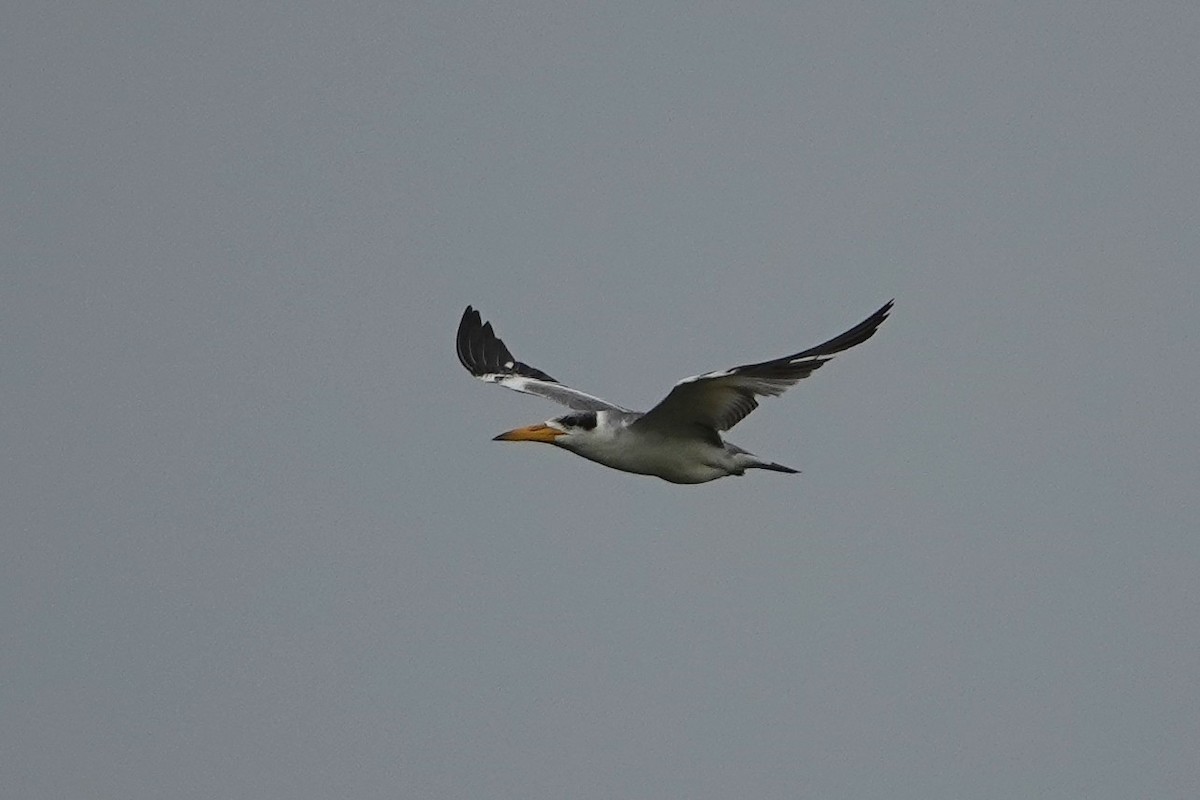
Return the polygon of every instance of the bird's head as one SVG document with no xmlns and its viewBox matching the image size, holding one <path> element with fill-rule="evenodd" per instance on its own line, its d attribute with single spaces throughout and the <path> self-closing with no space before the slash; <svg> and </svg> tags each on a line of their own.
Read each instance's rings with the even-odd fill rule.
<svg viewBox="0 0 1200 800">
<path fill-rule="evenodd" d="M 548 443 L 563 447 L 574 437 L 585 435 L 597 426 L 597 412 L 583 412 L 561 416 L 542 423 L 511 430 L 494 437 L 494 441 L 527 441 Z"/>
</svg>

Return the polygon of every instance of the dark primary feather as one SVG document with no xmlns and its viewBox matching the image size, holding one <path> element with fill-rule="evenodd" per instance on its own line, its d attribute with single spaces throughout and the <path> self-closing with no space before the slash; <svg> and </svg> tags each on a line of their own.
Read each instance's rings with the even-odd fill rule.
<svg viewBox="0 0 1200 800">
<path fill-rule="evenodd" d="M 890 300 L 865 320 L 849 330 L 821 344 L 790 357 L 795 358 L 830 355 L 846 350 L 863 342 L 872 337 L 880 325 L 887 319 L 894 304 L 894 300 Z"/>
<path fill-rule="evenodd" d="M 758 406 L 757 396 L 778 395 L 825 364 L 833 354 L 846 350 L 869 339 L 888 316 L 894 301 L 890 301 L 868 318 L 849 330 L 819 345 L 786 357 L 704 374 L 680 381 L 664 399 L 634 425 L 648 428 L 668 428 L 697 425 L 715 431 L 729 430 Z"/>
<path fill-rule="evenodd" d="M 503 342 L 494 333 L 491 323 L 483 323 L 479 312 L 469 305 L 465 309 L 458 331 L 457 340 L 457 353 L 460 361 L 467 370 L 477 377 L 488 375 L 517 375 L 557 383 L 555 379 L 540 370 L 516 360 Z"/>
<path fill-rule="evenodd" d="M 516 360 L 503 341 L 496 336 L 491 323 L 484 323 L 478 311 L 468 305 L 461 319 L 456 338 L 456 349 L 460 362 L 474 376 L 485 381 L 499 384 L 513 390 L 542 397 L 580 411 L 626 410 L 602 399 L 562 384 L 541 370 Z"/>
</svg>

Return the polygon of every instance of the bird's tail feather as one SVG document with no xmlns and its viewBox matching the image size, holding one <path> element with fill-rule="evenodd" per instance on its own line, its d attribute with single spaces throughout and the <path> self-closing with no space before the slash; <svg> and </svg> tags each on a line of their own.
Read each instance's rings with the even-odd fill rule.
<svg viewBox="0 0 1200 800">
<path fill-rule="evenodd" d="M 801 471 L 773 462 L 762 462 L 754 464 L 748 465 L 748 468 L 754 468 L 792 474 L 797 474 Z"/>
<path fill-rule="evenodd" d="M 742 448 L 725 441 L 725 448 L 736 460 L 740 469 L 760 469 L 792 474 L 798 474 L 799 470 L 793 469 L 774 462 L 767 462 Z"/>
</svg>

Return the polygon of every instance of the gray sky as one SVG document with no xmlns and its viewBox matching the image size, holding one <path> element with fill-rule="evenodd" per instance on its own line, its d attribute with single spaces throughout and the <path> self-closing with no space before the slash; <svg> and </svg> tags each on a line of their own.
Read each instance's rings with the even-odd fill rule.
<svg viewBox="0 0 1200 800">
<path fill-rule="evenodd" d="M 1200 11 L 1194 3 L 571 4 L 24 2 L 7 9 L 0 31 L 0 267 L 0 493 L 5 528 L 0 561 L 0 793 L 13 798 L 1017 798 L 1192 798 L 1200 794 L 1200 440 L 1196 313 L 1200 287 Z M 453 332 L 465 304 L 478 305 L 523 360 L 616 403 L 647 409 L 680 377 L 806 348 L 851 326 L 894 295 L 897 309 L 878 335 L 741 423 L 733 440 L 804 474 L 758 473 L 692 488 L 610 471 L 549 447 L 493 444 L 491 435 L 559 413 L 555 406 L 472 381 L 454 359 Z"/>
</svg>

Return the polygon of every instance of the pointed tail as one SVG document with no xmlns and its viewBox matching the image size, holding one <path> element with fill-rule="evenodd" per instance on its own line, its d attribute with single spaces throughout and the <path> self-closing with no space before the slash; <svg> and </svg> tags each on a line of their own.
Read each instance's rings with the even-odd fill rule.
<svg viewBox="0 0 1200 800">
<path fill-rule="evenodd" d="M 773 471 L 790 474 L 799 474 L 801 471 L 772 462 L 761 462 L 754 464 L 748 465 L 747 468 L 754 468 Z"/>
</svg>

